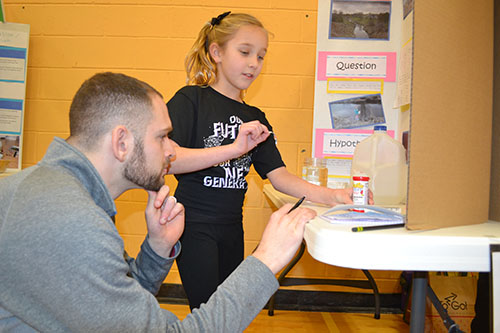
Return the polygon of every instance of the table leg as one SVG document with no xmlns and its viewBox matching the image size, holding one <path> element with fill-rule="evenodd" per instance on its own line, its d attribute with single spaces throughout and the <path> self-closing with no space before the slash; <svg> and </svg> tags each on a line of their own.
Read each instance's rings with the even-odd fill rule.
<svg viewBox="0 0 500 333">
<path fill-rule="evenodd" d="M 303 255 L 305 251 L 305 243 L 306 242 L 302 241 L 298 252 L 294 258 L 292 260 L 285 268 L 279 276 L 278 278 L 278 282 L 281 286 L 281 284 L 286 275 L 297 263 L 301 258 Z M 276 293 L 271 296 L 269 303 L 268 310 L 268 315 L 273 317 L 274 313 L 274 307 L 275 297 Z"/>
<path fill-rule="evenodd" d="M 368 281 L 352 281 L 332 279 L 314 279 L 286 278 L 286 276 L 290 270 L 294 267 L 304 254 L 306 245 L 304 241 L 301 244 L 297 254 L 285 268 L 278 277 L 278 281 L 280 285 L 296 285 L 319 284 L 338 285 L 354 287 L 366 289 L 372 289 L 374 293 L 375 303 L 375 319 L 380 319 L 381 306 L 380 303 L 380 295 L 376 283 L 371 274 L 368 270 L 362 270 Z M 268 308 L 268 316 L 274 316 L 274 306 L 276 293 L 270 297 Z"/>
<path fill-rule="evenodd" d="M 376 319 L 380 319 L 380 295 L 376 283 L 371 274 L 368 270 L 362 270 L 365 275 L 367 278 L 373 290 L 375 301 L 375 311 L 374 318 Z"/>
<path fill-rule="evenodd" d="M 428 272 L 419 271 L 414 272 L 412 287 L 412 293 L 410 325 L 410 333 L 423 333 L 425 326 L 425 310 L 427 290 L 428 280 Z"/>
<path fill-rule="evenodd" d="M 454 321 L 449 315 L 447 311 L 440 302 L 437 296 L 429 284 L 427 287 L 427 296 L 430 300 L 432 303 L 434 307 L 438 312 L 445 326 L 449 333 L 464 333 L 464 332 L 460 330 L 459 325 L 454 322 Z"/>
</svg>

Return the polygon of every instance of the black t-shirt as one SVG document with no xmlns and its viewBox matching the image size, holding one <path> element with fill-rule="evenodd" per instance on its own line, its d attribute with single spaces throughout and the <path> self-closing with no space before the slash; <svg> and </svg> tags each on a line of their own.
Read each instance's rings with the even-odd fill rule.
<svg viewBox="0 0 500 333">
<path fill-rule="evenodd" d="M 178 185 L 175 196 L 186 207 L 186 222 L 209 223 L 241 223 L 243 202 L 247 187 L 246 177 L 252 164 L 259 175 L 264 179 L 269 172 L 284 165 L 272 134 L 268 139 L 246 154 L 238 158 L 223 162 L 215 166 L 196 172 L 176 175 Z M 264 113 L 259 109 L 226 97 L 210 87 L 192 86 L 186 86 L 179 90 L 167 104 L 173 128 L 170 138 L 182 147 L 191 148 L 208 148 L 232 143 L 236 138 L 241 124 L 249 121 L 258 120 L 272 131 L 272 127 L 267 120 Z"/>
</svg>

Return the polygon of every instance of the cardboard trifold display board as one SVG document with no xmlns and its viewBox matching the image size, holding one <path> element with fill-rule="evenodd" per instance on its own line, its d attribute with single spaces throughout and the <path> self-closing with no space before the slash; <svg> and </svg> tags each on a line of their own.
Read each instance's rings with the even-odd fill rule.
<svg viewBox="0 0 500 333">
<path fill-rule="evenodd" d="M 488 221 L 490 187 L 492 114 L 493 58 L 493 0 L 483 0 L 474 2 L 472 10 L 470 1 L 452 1 L 442 0 L 428 1 L 416 0 L 414 6 L 413 55 L 413 72 L 409 148 L 409 167 L 407 209 L 407 228 L 412 229 L 429 229 L 482 223 Z"/>
<path fill-rule="evenodd" d="M 494 53 L 496 59 L 494 60 L 493 91 L 493 118 L 492 147 L 491 179 L 490 188 L 490 198 L 489 219 L 495 221 L 500 221 L 500 140 L 500 57 L 497 57 L 500 53 L 500 0 L 495 0 L 494 26 Z"/>
</svg>

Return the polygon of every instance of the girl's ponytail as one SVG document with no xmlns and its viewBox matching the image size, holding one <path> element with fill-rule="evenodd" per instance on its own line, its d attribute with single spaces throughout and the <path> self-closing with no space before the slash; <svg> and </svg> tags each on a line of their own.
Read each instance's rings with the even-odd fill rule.
<svg viewBox="0 0 500 333">
<path fill-rule="evenodd" d="M 196 40 L 187 55 L 185 61 L 185 67 L 187 75 L 187 84 L 202 85 L 209 85 L 215 81 L 216 65 L 209 54 L 208 45 L 209 35 L 212 29 L 211 23 L 207 22 L 200 31 Z"/>
</svg>

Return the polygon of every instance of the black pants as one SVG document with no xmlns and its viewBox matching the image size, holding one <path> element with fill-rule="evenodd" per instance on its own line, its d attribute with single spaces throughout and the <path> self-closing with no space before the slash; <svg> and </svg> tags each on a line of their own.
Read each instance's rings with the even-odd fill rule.
<svg viewBox="0 0 500 333">
<path fill-rule="evenodd" d="M 188 299 L 191 310 L 200 306 L 200 304 L 207 302 L 209 298 L 217 288 L 243 260 L 244 248 L 242 223 L 226 224 L 186 223 L 185 229 L 181 238 L 182 250 L 177 260 L 177 264 L 184 289 Z"/>
</svg>

